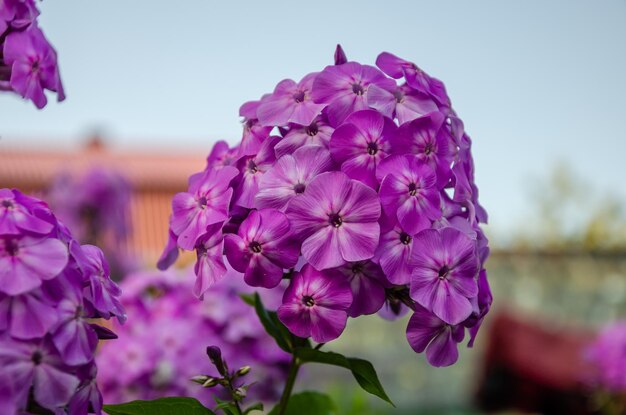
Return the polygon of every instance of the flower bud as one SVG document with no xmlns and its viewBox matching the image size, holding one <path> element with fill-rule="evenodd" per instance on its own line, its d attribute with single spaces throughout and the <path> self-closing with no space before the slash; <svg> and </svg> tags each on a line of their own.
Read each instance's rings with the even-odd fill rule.
<svg viewBox="0 0 626 415">
<path fill-rule="evenodd" d="M 245 398 L 247 394 L 247 392 L 246 388 L 242 387 L 241 387 L 234 390 L 234 398 L 237 400 L 241 400 Z"/>
<path fill-rule="evenodd" d="M 248 374 L 250 372 L 251 368 L 250 366 L 244 366 L 237 370 L 236 375 L 237 376 L 244 376 Z"/>
<path fill-rule="evenodd" d="M 206 348 L 206 352 L 213 365 L 217 368 L 218 372 L 224 377 L 227 373 L 227 367 L 222 359 L 221 352 L 220 348 L 216 346 L 210 346 Z"/>
</svg>

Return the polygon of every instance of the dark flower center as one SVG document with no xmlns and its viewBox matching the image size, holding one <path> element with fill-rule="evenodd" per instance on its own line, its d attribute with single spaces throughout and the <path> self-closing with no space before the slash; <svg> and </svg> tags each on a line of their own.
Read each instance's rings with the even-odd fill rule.
<svg viewBox="0 0 626 415">
<path fill-rule="evenodd" d="M 82 318 L 83 314 L 83 310 L 82 306 L 78 306 L 75 311 L 74 315 L 74 319 L 76 320 L 80 320 Z"/>
<path fill-rule="evenodd" d="M 361 274 L 363 271 L 364 267 L 363 263 L 354 263 L 352 267 L 352 273 L 356 275 L 357 274 Z"/>
<path fill-rule="evenodd" d="M 293 99 L 294 99 L 296 103 L 300 103 L 304 101 L 305 97 L 305 93 L 303 91 L 299 91 L 293 94 Z"/>
<path fill-rule="evenodd" d="M 13 203 L 10 200 L 6 199 L 4 200 L 2 200 L 2 205 L 3 207 L 8 209 L 13 207 Z"/>
<path fill-rule="evenodd" d="M 407 245 L 411 243 L 412 237 L 406 233 L 404 232 L 403 231 L 400 235 L 400 240 L 402 244 Z"/>
<path fill-rule="evenodd" d="M 395 99 L 397 103 L 401 103 L 404 101 L 405 97 L 404 93 L 401 90 L 397 89 L 393 94 Z"/>
<path fill-rule="evenodd" d="M 258 167 L 254 161 L 255 160 L 250 159 L 247 164 L 247 168 L 250 173 L 255 174 L 258 172 Z"/>
<path fill-rule="evenodd" d="M 40 67 L 40 62 L 37 60 L 33 62 L 31 66 L 31 70 L 34 74 L 35 73 L 39 72 L 41 65 Z"/>
<path fill-rule="evenodd" d="M 408 187 L 410 197 L 411 196 L 416 196 L 419 189 L 418 185 L 416 183 L 412 182 L 413 183 L 410 183 Z"/>
<path fill-rule="evenodd" d="M 441 267 L 438 272 L 438 278 L 441 280 L 445 279 L 448 275 L 450 271 L 450 270 L 447 265 L 445 265 Z"/>
<path fill-rule="evenodd" d="M 36 365 L 38 365 L 42 363 L 43 357 L 42 353 L 39 351 L 35 351 L 32 356 L 31 358 L 32 362 Z"/>
<path fill-rule="evenodd" d="M 309 307 L 313 307 L 315 305 L 315 301 L 312 296 L 306 295 L 302 297 L 302 302 L 305 306 Z"/>
<path fill-rule="evenodd" d="M 305 131 L 308 136 L 314 136 L 318 134 L 318 127 L 316 123 L 313 123 L 311 124 L 305 128 Z"/>
<path fill-rule="evenodd" d="M 10 239 L 9 239 L 5 241 L 5 249 L 8 255 L 13 257 L 17 256 L 19 249 L 17 241 Z"/>
<path fill-rule="evenodd" d="M 260 243 L 256 241 L 252 241 L 249 245 L 249 249 L 254 253 L 258 253 L 257 254 L 262 252 L 262 247 Z"/>
<path fill-rule="evenodd" d="M 432 143 L 427 143 L 423 150 L 424 154 L 428 156 L 429 155 L 433 153 L 434 153 L 435 149 L 434 148 L 434 144 Z"/>
<path fill-rule="evenodd" d="M 367 150 L 368 154 L 372 155 L 376 155 L 379 149 L 377 144 L 374 142 L 369 142 L 367 148 Z"/>
<path fill-rule="evenodd" d="M 205 196 L 201 196 L 198 200 L 197 202 L 199 207 L 202 209 L 205 209 L 208 203 L 208 201 L 206 197 Z"/>
<path fill-rule="evenodd" d="M 340 215 L 338 214 L 331 214 L 329 218 L 329 222 L 333 227 L 338 228 L 342 225 L 343 221 Z"/>
<path fill-rule="evenodd" d="M 304 192 L 306 187 L 304 184 L 300 183 L 299 183 L 295 185 L 293 189 L 296 194 L 300 194 Z"/>
<path fill-rule="evenodd" d="M 352 89 L 353 93 L 359 96 L 362 96 L 364 93 L 365 92 L 363 87 L 362 85 L 358 83 L 354 83 L 353 85 L 352 83 Z"/>
</svg>

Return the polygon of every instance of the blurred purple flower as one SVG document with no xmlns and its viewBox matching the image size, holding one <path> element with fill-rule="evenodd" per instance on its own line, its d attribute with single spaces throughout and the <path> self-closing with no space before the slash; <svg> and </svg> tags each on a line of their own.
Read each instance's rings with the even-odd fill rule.
<svg viewBox="0 0 626 415">
<path fill-rule="evenodd" d="M 25 293 L 40 286 L 42 282 L 56 277 L 65 267 L 68 261 L 68 249 L 59 239 L 24 236 L 20 237 L 0 235 L 0 291 L 10 295 L 17 295 Z"/>
<path fill-rule="evenodd" d="M 57 57 L 56 52 L 48 42 L 39 28 L 33 25 L 20 32 L 9 33 L 4 43 L 4 63 L 11 68 L 10 87 L 25 99 L 32 100 L 39 110 L 47 104 L 47 99 L 44 93 L 44 88 L 58 93 L 58 101 L 63 101 L 65 97 L 57 64 Z"/>
</svg>

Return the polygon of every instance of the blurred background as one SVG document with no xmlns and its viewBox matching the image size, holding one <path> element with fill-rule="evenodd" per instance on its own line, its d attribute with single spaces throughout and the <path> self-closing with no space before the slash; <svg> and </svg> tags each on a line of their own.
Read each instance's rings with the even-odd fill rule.
<svg viewBox="0 0 626 415">
<path fill-rule="evenodd" d="M 626 316 L 626 139 L 622 125 L 626 117 L 626 52 L 626 0 L 526 2 L 397 1 L 391 5 L 375 1 L 257 2 L 217 2 L 194 0 L 177 3 L 67 0 L 41 3 L 40 24 L 59 53 L 60 67 L 68 99 L 60 104 L 52 102 L 40 113 L 32 104 L 7 94 L 0 95 L 0 187 L 15 187 L 32 194 L 49 195 L 61 176 L 79 175 L 96 167 L 115 171 L 129 184 L 128 234 L 101 237 L 120 255 L 119 269 L 152 267 L 165 243 L 172 194 L 186 189 L 187 176 L 202 169 L 213 142 L 223 139 L 234 145 L 240 138 L 239 105 L 271 91 L 284 78 L 298 79 L 331 63 L 335 44 L 341 43 L 349 58 L 371 65 L 380 51 L 389 51 L 413 62 L 445 82 L 452 102 L 472 139 L 480 201 L 491 215 L 487 230 L 493 252 L 486 266 L 496 301 L 473 350 L 463 350 L 459 363 L 445 370 L 428 367 L 423 356 L 414 355 L 403 336 L 406 321 L 386 322 L 374 315 L 351 321 L 345 335 L 332 346 L 337 351 L 372 360 L 400 414 L 456 414 L 515 411 L 575 414 L 591 399 L 580 386 L 585 364 L 580 353 L 601 325 Z M 333 393 L 344 414 L 384 414 L 389 408 L 351 387 L 352 381 L 331 369 L 310 372 L 305 383 Z"/>
</svg>

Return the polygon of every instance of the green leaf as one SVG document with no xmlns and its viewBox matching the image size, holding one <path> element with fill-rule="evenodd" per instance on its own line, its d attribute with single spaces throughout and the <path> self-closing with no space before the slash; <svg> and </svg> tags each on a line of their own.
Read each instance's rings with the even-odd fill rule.
<svg viewBox="0 0 626 415">
<path fill-rule="evenodd" d="M 388 402 L 393 406 L 395 406 L 386 393 L 382 385 L 372 364 L 366 360 L 355 358 L 348 358 L 338 353 L 330 352 L 324 352 L 319 350 L 306 348 L 299 348 L 295 350 L 295 354 L 303 363 L 312 362 L 327 364 L 342 367 L 351 371 L 354 377 L 362 389 Z"/>
<path fill-rule="evenodd" d="M 139 400 L 117 405 L 104 405 L 103 410 L 109 415 L 215 415 L 215 413 L 203 406 L 200 402 L 193 398 L 177 397 L 170 397 L 149 401 L 145 401 Z"/>
<path fill-rule="evenodd" d="M 337 415 L 337 409 L 329 396 L 321 393 L 309 391 L 305 391 L 291 396 L 288 402 L 285 415 Z M 280 410 L 279 406 L 275 406 L 268 415 L 278 415 Z"/>
<path fill-rule="evenodd" d="M 230 415 L 237 415 L 238 411 L 236 406 L 233 403 L 229 401 L 225 401 L 215 397 L 214 400 L 216 401 L 217 405 L 214 410 L 222 410 L 225 414 Z"/>
<path fill-rule="evenodd" d="M 255 298 L 253 294 L 240 293 L 239 296 L 245 303 L 253 307 L 255 306 Z"/>
<path fill-rule="evenodd" d="M 288 353 L 292 352 L 293 348 L 291 340 L 292 336 L 288 330 L 279 320 L 275 312 L 269 312 L 266 310 L 258 293 L 254 293 L 254 298 L 255 310 L 263 326 L 268 334 L 273 337 L 280 348 Z"/>
<path fill-rule="evenodd" d="M 258 402 L 245 409 L 244 411 L 244 415 L 246 415 L 254 411 L 263 411 L 264 407 L 263 403 L 259 402 Z"/>
</svg>

